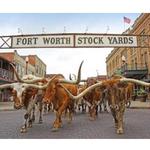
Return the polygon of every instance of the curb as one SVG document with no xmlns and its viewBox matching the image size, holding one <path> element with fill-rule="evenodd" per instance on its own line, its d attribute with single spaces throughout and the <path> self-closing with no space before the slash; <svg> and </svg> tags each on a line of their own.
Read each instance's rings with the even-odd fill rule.
<svg viewBox="0 0 150 150">
<path fill-rule="evenodd" d="M 15 109 L 0 109 L 0 111 L 15 111 Z"/>
<path fill-rule="evenodd" d="M 134 107 L 130 107 L 127 109 L 150 109 L 150 107 L 138 107 L 134 106 L 136 107 L 132 106 Z"/>
</svg>

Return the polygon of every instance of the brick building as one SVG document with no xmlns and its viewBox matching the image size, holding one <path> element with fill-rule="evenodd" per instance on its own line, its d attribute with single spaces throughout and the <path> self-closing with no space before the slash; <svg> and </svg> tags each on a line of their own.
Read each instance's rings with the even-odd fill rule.
<svg viewBox="0 0 150 150">
<path fill-rule="evenodd" d="M 39 77 L 44 77 L 46 73 L 46 64 L 36 55 L 34 55 L 20 56 L 16 50 L 13 51 L 15 52 L 8 52 L 0 53 L 0 84 L 9 83 L 15 82 L 16 80 L 16 76 L 15 78 L 14 72 L 10 64 L 9 63 L 11 62 L 15 64 L 16 68 L 16 69 L 18 73 L 21 78 L 26 74 L 32 74 Z M 10 90 L 6 89 L 1 91 L 4 91 L 0 93 L 0 101 L 8 101 L 10 96 L 9 91 Z"/>
<path fill-rule="evenodd" d="M 0 84 L 11 83 L 15 82 L 14 81 L 14 72 L 10 64 L 10 61 L 9 61 L 3 57 L 1 55 L 0 58 Z M 8 101 L 9 97 L 10 99 L 11 94 L 9 89 L 3 89 L 0 93 L 0 101 Z"/>
<path fill-rule="evenodd" d="M 125 48 L 121 47 L 123 48 L 114 48 L 111 52 L 107 57 L 106 60 L 107 72 L 107 76 L 110 77 L 114 74 L 121 74 L 127 77 L 129 77 L 147 81 L 150 81 L 150 48 Z M 143 14 L 142 14 L 137 18 L 132 26 L 133 27 L 128 29 L 122 34 L 127 33 L 125 34 L 140 35 L 150 35 L 150 14 L 145 13 Z M 141 41 L 141 44 L 145 44 L 143 43 Z"/>
<path fill-rule="evenodd" d="M 34 65 L 35 72 L 34 70 L 34 75 L 40 77 L 44 77 L 46 74 L 46 64 L 36 55 L 27 55 L 29 56 L 25 56 L 23 57 L 28 57 L 29 59 L 29 65 L 30 63 L 33 67 Z"/>
<path fill-rule="evenodd" d="M 26 74 L 32 74 L 39 77 L 44 77 L 46 73 L 46 64 L 36 55 L 30 55 L 24 56 L 20 56 L 16 50 L 13 51 L 15 52 L 12 52 L 0 53 L 0 57 L 1 56 L 9 61 L 14 63 L 16 66 L 17 71 L 20 76 L 21 77 Z M 27 59 L 28 57 L 28 61 Z"/>
</svg>

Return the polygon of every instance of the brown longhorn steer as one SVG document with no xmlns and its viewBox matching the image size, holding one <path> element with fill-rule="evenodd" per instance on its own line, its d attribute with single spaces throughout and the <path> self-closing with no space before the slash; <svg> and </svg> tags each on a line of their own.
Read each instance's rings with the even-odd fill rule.
<svg viewBox="0 0 150 150">
<path fill-rule="evenodd" d="M 125 96 L 126 89 L 129 85 L 129 83 L 137 84 L 150 87 L 150 83 L 148 83 L 134 79 L 126 78 L 122 77 L 120 78 L 114 78 L 101 82 L 95 84 L 91 86 L 86 89 L 81 93 L 77 96 L 73 96 L 63 85 L 61 85 L 72 99 L 78 99 L 82 97 L 90 91 L 98 87 L 107 89 L 107 97 L 109 106 L 113 117 L 115 122 L 116 132 L 118 134 L 122 134 L 124 132 L 123 129 L 123 117 L 125 109 L 126 101 L 126 94 Z"/>
<path fill-rule="evenodd" d="M 62 121 L 61 117 L 63 112 L 67 109 L 69 109 L 69 116 L 70 122 L 72 119 L 72 113 L 74 109 L 74 102 L 68 95 L 65 91 L 60 85 L 60 79 L 63 79 L 63 77 L 59 75 L 51 82 L 51 84 L 47 87 L 43 101 L 45 103 L 52 103 L 53 105 L 53 107 L 56 112 L 56 118 L 53 124 L 53 131 L 57 131 L 61 126 L 62 125 Z M 64 83 L 63 85 L 74 95 L 77 95 L 77 85 Z"/>
<path fill-rule="evenodd" d="M 98 87 L 94 89 L 89 92 L 85 95 L 83 97 L 86 102 L 87 106 L 88 104 L 89 110 L 90 120 L 95 120 L 97 115 L 98 115 L 98 106 L 101 102 L 102 98 L 103 89 L 101 89 Z M 97 80 L 94 78 L 88 78 L 86 84 L 86 88 L 90 87 L 90 86 L 95 84 L 96 82 L 97 84 Z"/>
<path fill-rule="evenodd" d="M 69 111 L 69 123 L 72 119 L 72 114 L 74 110 L 74 101 L 70 98 L 66 92 L 60 85 L 60 83 L 64 85 L 73 95 L 77 95 L 78 83 L 80 82 L 81 74 L 81 69 L 83 62 L 82 60 L 82 64 L 81 62 L 78 72 L 78 77 L 76 82 L 70 80 L 69 82 L 66 82 L 64 78 L 65 77 L 61 75 L 57 75 L 56 77 L 49 85 L 46 89 L 45 95 L 43 99 L 43 103 L 47 103 L 48 104 L 52 103 L 55 111 L 56 111 L 56 118 L 53 124 L 53 128 L 52 131 L 56 131 L 61 127 L 62 123 L 62 118 L 61 120 L 62 114 L 62 113 L 66 111 L 67 108 Z"/>
</svg>

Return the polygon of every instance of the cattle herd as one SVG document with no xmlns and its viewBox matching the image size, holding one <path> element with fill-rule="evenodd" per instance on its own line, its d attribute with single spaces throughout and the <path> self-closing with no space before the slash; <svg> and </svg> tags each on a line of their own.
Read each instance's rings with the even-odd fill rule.
<svg viewBox="0 0 150 150">
<path fill-rule="evenodd" d="M 133 90 L 136 83 L 143 86 L 150 86 L 150 83 L 148 83 L 134 79 L 128 78 L 121 76 L 113 76 L 112 78 L 101 81 L 94 79 L 81 80 L 81 69 L 83 62 L 82 60 L 79 68 L 77 78 L 66 80 L 62 74 L 55 74 L 50 77 L 46 78 L 41 78 L 31 75 L 27 75 L 22 78 L 20 78 L 13 64 L 11 64 L 17 79 L 17 81 L 13 83 L 0 85 L 0 89 L 6 88 L 11 90 L 15 109 L 21 109 L 23 108 L 27 111 L 24 115 L 25 122 L 21 128 L 19 132 L 23 133 L 27 132 L 27 129 L 31 127 L 35 119 L 35 108 L 38 108 L 39 114 L 39 123 L 42 123 L 42 119 L 43 113 L 47 113 L 45 112 L 51 110 L 55 111 L 56 117 L 54 121 L 52 131 L 57 131 L 62 125 L 62 115 L 67 114 L 68 118 L 68 122 L 71 122 L 74 114 L 78 111 L 90 114 L 89 115 L 89 119 L 94 120 L 97 118 L 98 112 L 103 110 L 107 112 L 110 111 L 114 119 L 116 133 L 120 134 L 124 133 L 123 126 L 123 117 L 125 109 L 128 105 L 132 99 Z M 39 107 L 34 107 L 37 105 Z"/>
</svg>

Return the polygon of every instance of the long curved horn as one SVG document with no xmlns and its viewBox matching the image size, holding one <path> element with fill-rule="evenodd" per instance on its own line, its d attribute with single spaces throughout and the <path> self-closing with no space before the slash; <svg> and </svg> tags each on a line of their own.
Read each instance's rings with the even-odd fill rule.
<svg viewBox="0 0 150 150">
<path fill-rule="evenodd" d="M 71 74 L 69 74 L 69 80 L 72 80 Z"/>
<path fill-rule="evenodd" d="M 97 83 L 89 87 L 80 93 L 79 95 L 75 96 L 70 93 L 66 87 L 61 84 L 59 85 L 64 88 L 65 92 L 66 91 L 70 98 L 75 100 L 79 99 L 89 92 L 97 87 L 101 86 L 102 84 L 102 82 L 98 82 L 100 83 Z"/>
<path fill-rule="evenodd" d="M 34 84 L 32 83 L 42 82 L 46 80 L 45 78 L 38 78 L 37 76 L 37 78 L 29 80 L 22 80 L 23 83 Z"/>
<path fill-rule="evenodd" d="M 0 85 L 0 89 L 3 89 L 7 88 L 12 87 L 12 84 L 2 84 L 4 85 Z"/>
<path fill-rule="evenodd" d="M 59 83 L 64 83 L 77 84 L 80 82 L 81 78 L 81 68 L 84 61 L 82 61 L 79 67 L 78 72 L 77 80 L 74 81 L 70 80 L 63 79 L 59 79 Z"/>
<path fill-rule="evenodd" d="M 23 81 L 19 76 L 13 63 L 10 63 L 10 65 L 11 65 L 13 69 L 17 79 L 19 82 L 23 82 Z"/>
<path fill-rule="evenodd" d="M 118 79 L 122 82 L 130 82 L 138 84 L 144 86 L 148 86 L 149 88 L 150 84 L 150 83 L 149 83 L 142 81 L 134 79 L 128 78 L 120 78 L 122 79 Z"/>
<path fill-rule="evenodd" d="M 46 79 L 44 78 L 40 78 L 36 77 L 36 79 L 27 80 L 23 79 L 20 78 L 18 74 L 14 65 L 15 64 L 10 63 L 10 64 L 12 67 L 16 76 L 17 80 L 22 83 L 26 83 L 31 84 L 39 82 L 42 82 Z"/>
<path fill-rule="evenodd" d="M 42 90 L 47 88 L 50 84 L 57 76 L 58 75 L 53 76 L 48 82 L 48 83 L 42 86 L 42 85 L 28 84 L 25 83 L 24 86 L 27 88 L 32 87 L 33 88 L 42 89 Z"/>
</svg>

